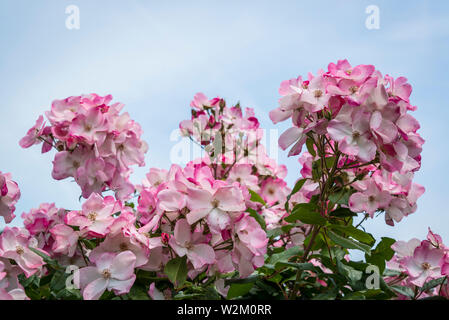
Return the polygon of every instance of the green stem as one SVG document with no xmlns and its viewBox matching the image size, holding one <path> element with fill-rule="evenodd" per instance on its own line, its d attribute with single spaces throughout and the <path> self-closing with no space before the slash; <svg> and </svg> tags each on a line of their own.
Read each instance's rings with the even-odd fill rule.
<svg viewBox="0 0 449 320">
<path fill-rule="evenodd" d="M 313 229 L 310 240 L 307 246 L 301 259 L 304 263 L 306 261 L 309 254 L 313 245 L 315 239 L 319 232 L 321 227 L 318 227 L 314 226 Z M 296 297 L 299 290 L 299 282 L 301 278 L 302 274 L 302 270 L 298 270 L 296 276 L 296 278 L 293 290 L 291 291 L 289 299 L 291 300 L 295 298 Z"/>
</svg>

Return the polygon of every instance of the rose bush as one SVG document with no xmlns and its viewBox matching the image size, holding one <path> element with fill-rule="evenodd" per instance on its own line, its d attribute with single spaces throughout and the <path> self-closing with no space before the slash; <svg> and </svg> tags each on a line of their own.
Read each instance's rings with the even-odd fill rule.
<svg viewBox="0 0 449 320">
<path fill-rule="evenodd" d="M 0 299 L 222 299 L 245 298 L 288 299 L 412 299 L 448 297 L 449 250 L 430 229 L 426 240 L 397 241 L 384 237 L 378 241 L 362 227 L 365 220 L 383 215 L 386 223 L 392 226 L 416 211 L 418 199 L 425 189 L 413 181 L 414 173 L 420 169 L 423 140 L 418 133 L 419 123 L 409 112 L 416 110 L 409 100 L 412 89 L 406 78 L 383 75 L 371 65 L 351 66 L 345 59 L 328 65 L 328 70 L 281 82 L 279 107 L 269 113 L 274 124 L 291 118 L 291 127 L 280 136 L 279 145 L 284 150 L 290 148 L 288 156 L 297 156 L 301 166 L 296 184 L 290 189 L 285 180 L 287 168 L 269 157 L 262 143 L 263 132 L 253 110 L 239 105 L 228 106 L 224 99 L 218 97 L 211 99 L 198 92 L 191 103 L 191 119 L 180 122 L 180 132 L 203 148 L 205 155 L 182 166 L 172 164 L 169 170 L 151 168 L 140 185 L 133 185 L 129 179 L 133 165 L 143 166 L 147 145 L 141 138 L 142 128 L 125 113 L 121 113 L 122 103 L 111 103 L 112 96 L 85 95 L 54 101 L 46 115 L 47 123 L 42 115 L 19 143 L 24 149 L 42 143 L 42 153 L 55 150 L 52 175 L 57 181 L 73 176 L 85 199 L 80 210 L 70 210 L 46 203 L 22 215 L 23 228 L 5 226 L 0 237 Z M 20 192 L 11 175 L 0 173 L 0 213 L 7 224 L 12 221 Z M 365 254 L 365 260 L 353 261 L 349 250 L 358 250 Z"/>
</svg>

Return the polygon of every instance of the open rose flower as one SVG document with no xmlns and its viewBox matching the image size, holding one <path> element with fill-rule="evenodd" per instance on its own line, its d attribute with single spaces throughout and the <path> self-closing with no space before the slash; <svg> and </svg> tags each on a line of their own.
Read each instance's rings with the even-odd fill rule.
<svg viewBox="0 0 449 320">
<path fill-rule="evenodd" d="M 106 290 L 113 291 L 117 295 L 128 293 L 136 278 L 134 273 L 134 269 L 136 258 L 134 254 L 130 251 L 125 251 L 118 254 L 112 253 L 103 253 L 96 261 L 95 266 L 89 266 L 78 270 L 75 274 L 74 281 L 78 282 L 85 300 L 98 300 L 104 292 Z"/>
</svg>

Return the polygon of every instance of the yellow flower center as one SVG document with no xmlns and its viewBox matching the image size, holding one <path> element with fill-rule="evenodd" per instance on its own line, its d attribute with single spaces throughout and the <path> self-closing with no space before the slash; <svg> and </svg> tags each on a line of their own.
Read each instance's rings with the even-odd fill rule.
<svg viewBox="0 0 449 320">
<path fill-rule="evenodd" d="M 102 271 L 102 275 L 104 279 L 110 279 L 111 277 L 111 273 L 109 269 L 106 269 Z"/>
<path fill-rule="evenodd" d="M 22 255 L 24 252 L 24 248 L 22 246 L 18 245 L 17 247 L 16 245 L 16 253 L 20 255 Z"/>
<path fill-rule="evenodd" d="M 431 268 L 429 267 L 431 267 L 429 263 L 425 262 L 423 263 L 421 264 L 423 265 L 421 265 L 423 269 L 427 270 Z"/>
<path fill-rule="evenodd" d="M 87 218 L 91 221 L 94 222 L 95 220 L 96 222 L 97 214 L 96 212 L 92 212 L 88 214 Z"/>
<path fill-rule="evenodd" d="M 356 139 L 360 137 L 360 133 L 356 131 L 354 131 L 352 135 L 353 139 Z"/>
<path fill-rule="evenodd" d="M 214 199 L 211 203 L 211 205 L 215 208 L 217 208 L 219 205 L 220 204 L 218 200 L 216 199 Z"/>
</svg>

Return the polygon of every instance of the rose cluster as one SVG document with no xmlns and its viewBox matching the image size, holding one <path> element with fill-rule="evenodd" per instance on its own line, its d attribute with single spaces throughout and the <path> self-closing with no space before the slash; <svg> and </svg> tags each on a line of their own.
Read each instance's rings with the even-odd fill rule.
<svg viewBox="0 0 449 320">
<path fill-rule="evenodd" d="M 11 174 L 7 173 L 5 174 L 0 171 L 0 214 L 4 219 L 5 223 L 10 223 L 14 218 L 15 205 L 18 201 L 20 197 L 20 191 L 17 183 L 11 180 Z"/>
<path fill-rule="evenodd" d="M 259 126 L 259 122 L 251 108 L 246 108 L 243 114 L 240 104 L 228 108 L 224 99 L 217 97 L 209 100 L 203 93 L 197 93 L 191 103 L 192 111 L 191 120 L 185 120 L 180 123 L 180 128 L 183 135 L 189 137 L 203 146 L 206 154 L 200 161 L 211 168 L 214 178 L 228 181 L 230 183 L 237 183 L 260 195 L 264 203 L 253 203 L 252 208 L 265 219 L 268 230 L 282 225 L 282 218 L 286 215 L 285 204 L 287 197 L 291 190 L 284 179 L 288 173 L 285 165 L 280 165 L 273 159 L 269 157 L 263 144 L 263 131 Z"/>
<path fill-rule="evenodd" d="M 261 143 L 259 137 L 249 147 L 235 142 L 242 135 L 235 135 L 226 141 L 232 148 L 227 149 L 228 153 L 213 157 L 214 150 L 208 150 L 204 157 L 188 163 L 184 168 L 174 164 L 169 170 L 151 168 L 142 184 L 136 187 L 139 193 L 135 209 L 131 202 L 124 202 L 118 197 L 100 195 L 103 187 L 96 190 L 90 189 L 81 210 L 58 209 L 54 204 L 42 204 L 37 208 L 23 214 L 24 228 L 6 228 L 0 238 L 0 252 L 5 265 L 10 259 L 15 262 L 14 269 L 6 274 L 11 274 L 9 283 L 18 283 L 16 271 L 22 270 L 28 278 L 35 274 L 43 277 L 50 271 L 36 250 L 55 260 L 61 267 L 76 266 L 80 269 L 75 273 L 75 279 L 85 299 L 99 299 L 106 289 L 120 295 L 128 292 L 135 282 L 137 270 L 152 272 L 164 278 L 164 268 L 172 259 L 185 257 L 189 278 L 193 279 L 202 273 L 215 278 L 216 287 L 225 295 L 228 288 L 220 274 L 238 273 L 239 277 L 247 277 L 264 264 L 269 239 L 257 219 L 266 220 L 267 225 L 277 224 L 286 211 L 281 209 L 290 190 L 283 179 L 286 175 L 286 169 L 267 156 Z M 112 133 L 97 131 L 98 125 L 92 122 L 90 148 L 86 136 L 75 135 L 71 127 L 74 122 L 76 127 L 80 120 L 64 121 L 55 119 L 56 115 L 68 117 L 73 102 L 55 102 L 51 112 L 46 115 L 52 122 L 52 127 L 45 127 L 41 117 L 20 144 L 26 147 L 43 141 L 45 151 L 53 146 L 62 150 L 56 155 L 54 172 L 72 172 L 77 178 L 90 163 L 77 156 L 87 157 L 96 155 L 104 162 L 102 150 L 118 140 L 118 129 Z M 246 129 L 247 136 L 254 135 L 258 128 L 258 119 L 244 120 L 239 105 L 228 109 L 222 99 L 217 98 L 221 105 L 220 110 L 216 110 L 216 126 L 228 137 L 228 129 L 241 132 Z M 100 107 L 89 105 L 95 116 L 108 118 L 112 105 L 105 114 Z M 68 159 L 80 162 L 75 171 L 71 171 L 59 163 L 72 164 Z M 122 123 L 130 135 L 135 125 L 126 118 Z M 248 158 L 258 152 L 258 163 L 252 163 Z M 256 201 L 252 198 L 256 192 L 260 194 L 260 200 Z M 115 160 L 122 161 L 121 153 L 117 153 Z M 153 286 L 150 295 L 159 290 Z M 65 135 L 60 135 L 59 131 L 66 131 Z M 254 114 L 249 108 L 246 113 Z M 89 149 L 90 153 L 81 155 Z M 218 164 L 217 158 L 224 162 Z"/>
<path fill-rule="evenodd" d="M 119 199 L 125 199 L 134 192 L 134 187 L 128 179 L 132 171 L 130 166 L 135 165 L 144 166 L 144 155 L 147 150 L 147 144 L 140 139 L 142 132 L 140 125 L 133 121 L 127 113 L 119 114 L 124 105 L 120 103 L 111 104 L 112 96 L 101 97 L 95 94 L 90 94 L 53 101 L 50 111 L 46 112 L 49 123 L 47 126 L 42 115 L 39 117 L 36 123 L 20 141 L 20 145 L 25 148 L 42 143 L 42 153 L 47 152 L 54 148 L 58 151 L 54 158 L 52 175 L 54 179 L 61 180 L 72 176 L 82 189 L 82 196 L 87 199 L 91 193 L 100 193 L 106 190 L 113 190 Z"/>
<path fill-rule="evenodd" d="M 42 142 L 42 153 L 56 148 L 52 176 L 58 180 L 73 177 L 81 188 L 84 201 L 79 210 L 61 209 L 54 204 L 44 203 L 22 215 L 23 228 L 5 227 L 0 235 L 0 299 L 28 299 L 34 297 L 30 288 L 35 282 L 54 285 L 67 268 L 74 268 L 75 293 L 69 289 L 49 293 L 58 299 L 61 293 L 88 299 L 135 294 L 142 286 L 144 296 L 158 299 L 211 289 L 227 298 L 229 281 L 256 275 L 258 285 L 275 292 L 279 288 L 284 297 L 315 296 L 327 291 L 347 275 L 355 281 L 360 271 L 340 273 L 336 268 L 352 271 L 347 248 L 362 248 L 367 254 L 376 253 L 373 236 L 352 225 L 355 213 L 365 212 L 365 219 L 383 211 L 386 222 L 391 225 L 415 211 L 417 199 L 423 194 L 425 188 L 413 182 L 414 174 L 420 168 L 423 139 L 418 135 L 419 124 L 408 112 L 417 109 L 410 104 L 411 87 L 406 79 L 384 76 L 371 65 L 351 66 L 345 59 L 304 80 L 300 77 L 282 82 L 280 106 L 269 114 L 274 123 L 291 119 L 292 125 L 278 140 L 282 149 L 291 147 L 289 155 L 298 155 L 301 176 L 292 190 L 286 183 L 287 168 L 269 157 L 263 144 L 263 132 L 253 110 L 247 107 L 243 113 L 240 103 L 229 107 L 221 97 L 210 99 L 201 93 L 196 94 L 191 104 L 191 119 L 180 122 L 180 132 L 203 148 L 203 156 L 188 162 L 185 166 L 171 165 L 169 169 L 151 168 L 140 185 L 133 186 L 129 180 L 133 165 L 143 166 L 147 145 L 141 140 L 142 130 L 126 113 L 121 113 L 122 103 L 111 104 L 112 96 L 85 95 L 54 101 L 46 115 L 49 125 L 40 117 L 19 144 L 25 148 Z M 408 292 L 423 296 L 449 295 L 448 283 L 441 280 L 449 274 L 449 252 L 439 236 L 430 232 L 425 241 L 396 242 L 392 248 L 396 253 L 389 263 L 385 282 L 406 298 Z M 0 173 L 0 213 L 8 224 L 12 221 L 20 190 L 9 174 Z M 352 282 L 343 283 L 340 290 L 350 298 Z M 105 195 L 104 191 L 113 191 L 115 195 Z M 339 276 L 326 281 L 334 273 Z M 304 144 L 308 150 L 301 153 Z"/>
<path fill-rule="evenodd" d="M 416 238 L 406 241 L 398 241 L 393 244 L 392 248 L 395 252 L 394 256 L 387 264 L 388 268 L 394 271 L 399 271 L 398 275 L 386 277 L 385 279 L 387 283 L 406 288 L 400 291 L 399 299 L 406 299 L 422 297 L 421 298 L 441 295 L 449 299 L 449 284 L 446 277 L 449 276 L 449 248 L 443 244 L 442 238 L 437 234 L 433 233 L 429 228 L 428 234 L 426 239 L 422 241 Z M 433 281 L 435 285 L 428 285 Z M 410 291 L 410 295 L 405 295 Z M 424 287 L 427 283 L 428 288 Z"/>
<path fill-rule="evenodd" d="M 159 234 L 167 236 L 163 242 L 167 243 L 169 250 L 162 250 L 158 259 L 158 265 L 168 260 L 171 254 L 175 254 L 180 257 L 187 256 L 192 277 L 206 270 L 212 274 L 217 271 L 221 273 L 227 273 L 238 270 L 241 277 L 246 277 L 263 264 L 266 251 L 267 239 L 266 234 L 257 221 L 246 212 L 247 208 L 251 206 L 250 195 L 246 187 L 236 182 L 231 182 L 214 178 L 211 168 L 203 163 L 195 163 L 191 162 L 184 168 L 174 165 L 167 171 L 152 169 L 142 188 L 138 202 L 138 209 L 139 219 L 144 226 L 140 230 L 146 234 Z"/>
<path fill-rule="evenodd" d="M 239 163 L 256 164 L 260 170 L 267 170 L 272 169 L 277 166 L 272 159 L 268 159 L 263 145 L 260 143 L 263 136 L 263 131 L 259 126 L 259 122 L 254 114 L 254 110 L 246 107 L 244 115 L 240 104 L 227 108 L 225 100 L 217 97 L 210 100 L 202 93 L 197 93 L 191 103 L 192 110 L 191 111 L 192 115 L 191 120 L 185 120 L 180 123 L 180 128 L 182 135 L 187 136 L 201 145 L 210 156 L 213 162 L 226 164 Z"/>
<path fill-rule="evenodd" d="M 306 143 L 309 150 L 300 156 L 303 177 L 309 179 L 307 183 L 309 187 L 315 186 L 318 194 L 318 175 L 313 174 L 313 163 L 324 155 L 327 159 L 325 165 L 338 178 L 336 182 L 343 188 L 351 187 L 354 192 L 349 200 L 349 208 L 355 212 L 364 212 L 372 217 L 376 211 L 385 211 L 386 223 L 392 225 L 416 210 L 416 201 L 424 191 L 423 187 L 413 182 L 414 173 L 421 167 L 421 152 L 424 141 L 417 132 L 420 126 L 417 121 L 409 112 L 417 109 L 410 104 L 409 99 L 412 89 L 406 78 L 402 77 L 395 79 L 388 75 L 384 76 L 371 65 L 360 65 L 353 67 L 345 60 L 341 60 L 336 64 L 330 62 L 327 72 L 320 70 L 317 75 L 309 74 L 306 80 L 300 77 L 282 82 L 279 91 L 281 95 L 278 108 L 270 112 L 270 117 L 274 123 L 290 119 L 293 125 L 280 136 L 279 143 L 284 150 L 291 146 L 289 156 L 298 155 Z M 308 188 L 306 192 L 314 192 Z"/>
</svg>

